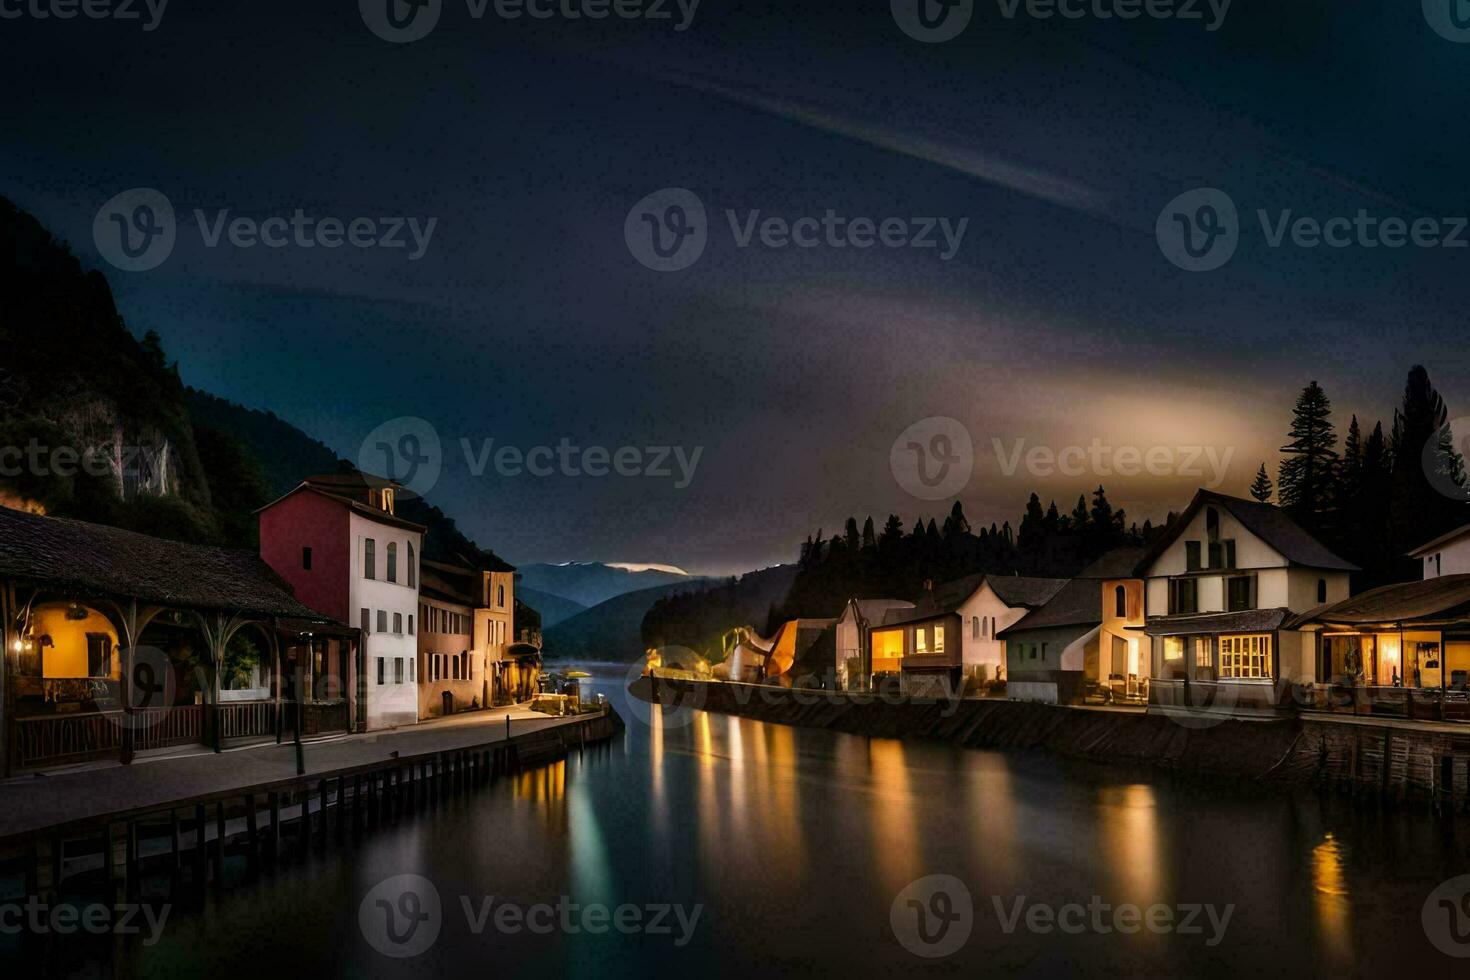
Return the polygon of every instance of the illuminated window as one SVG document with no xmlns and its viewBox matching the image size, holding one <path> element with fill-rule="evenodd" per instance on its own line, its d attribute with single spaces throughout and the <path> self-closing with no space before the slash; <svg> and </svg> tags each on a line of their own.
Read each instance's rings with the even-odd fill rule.
<svg viewBox="0 0 1470 980">
<path fill-rule="evenodd" d="M 924 627 L 918 627 L 915 631 L 915 650 L 916 654 L 924 654 L 928 652 L 926 631 Z"/>
<path fill-rule="evenodd" d="M 940 653 L 944 652 L 944 629 L 943 625 L 935 625 L 934 630 L 934 640 L 933 649 L 935 653 Z"/>
<path fill-rule="evenodd" d="M 1213 668 L 1213 654 L 1210 637 L 1194 637 L 1194 642 L 1196 666 L 1202 668 Z"/>
<path fill-rule="evenodd" d="M 1269 679 L 1272 675 L 1271 648 L 1271 635 L 1251 635 L 1221 636 L 1219 640 L 1220 650 L 1220 678 Z"/>
<path fill-rule="evenodd" d="M 1182 637 L 1172 636 L 1166 636 L 1164 639 L 1164 656 L 1166 660 L 1182 660 L 1184 656 L 1184 641 Z"/>
<path fill-rule="evenodd" d="M 872 671 L 876 673 L 897 671 L 900 667 L 903 656 L 903 631 L 897 629 L 873 632 L 870 636 L 872 647 Z"/>
</svg>

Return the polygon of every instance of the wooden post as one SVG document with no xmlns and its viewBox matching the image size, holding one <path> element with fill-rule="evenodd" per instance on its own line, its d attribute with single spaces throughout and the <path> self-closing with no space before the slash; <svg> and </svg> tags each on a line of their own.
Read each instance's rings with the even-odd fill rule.
<svg viewBox="0 0 1470 980">
<path fill-rule="evenodd" d="M 270 860 L 274 863 L 279 860 L 281 838 L 280 829 L 280 801 L 279 794 L 271 791 L 268 795 L 268 805 L 270 816 L 270 825 L 269 850 Z"/>
<path fill-rule="evenodd" d="M 260 848 L 258 818 L 254 795 L 249 793 L 245 797 L 249 869 L 252 876 L 258 874 L 260 862 Z"/>
<path fill-rule="evenodd" d="M 216 803 L 215 813 L 216 833 L 216 842 L 213 854 L 214 862 L 214 876 L 217 887 L 222 887 L 224 876 L 224 866 L 227 831 L 225 802 L 221 800 Z"/>
<path fill-rule="evenodd" d="M 194 866 L 195 884 L 196 892 L 202 895 L 207 885 L 209 851 L 206 830 L 207 819 L 205 806 L 201 804 L 195 804 L 195 845 Z"/>
</svg>

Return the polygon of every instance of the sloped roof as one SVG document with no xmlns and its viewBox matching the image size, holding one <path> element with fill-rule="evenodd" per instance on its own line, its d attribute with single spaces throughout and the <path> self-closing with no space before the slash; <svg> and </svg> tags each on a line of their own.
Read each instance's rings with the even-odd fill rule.
<svg viewBox="0 0 1470 980">
<path fill-rule="evenodd" d="M 1048 602 L 1028 613 L 1009 627 L 998 632 L 997 636 L 1003 638 L 1011 634 L 1029 630 L 1073 626 L 1089 626 L 1102 624 L 1101 579 L 1080 577 L 1066 582 Z"/>
<path fill-rule="evenodd" d="M 1470 534 L 1470 524 L 1466 524 L 1447 533 L 1439 536 L 1406 553 L 1412 557 L 1420 557 L 1426 552 L 1431 551 L 1453 541 Z"/>
<path fill-rule="evenodd" d="M 885 612 L 881 625 L 889 626 L 928 620 L 951 614 L 986 583 L 1008 607 L 1034 609 L 1046 603 L 1066 585 L 1068 579 L 997 575 L 981 573 L 938 584 L 929 592 L 921 596 L 911 609 L 890 609 Z"/>
<path fill-rule="evenodd" d="M 1148 549 L 1143 546 L 1122 546 L 1108 551 L 1078 573 L 1077 578 L 1085 578 L 1098 580 L 1134 578 L 1136 568 L 1145 555 Z"/>
<path fill-rule="evenodd" d="M 1002 602 L 1011 607 L 1039 607 L 1049 602 L 1066 586 L 1068 580 L 1064 578 L 1053 578 L 1018 576 L 989 575 L 984 579 Z"/>
<path fill-rule="evenodd" d="M 1295 619 L 1292 625 L 1297 627 L 1311 623 L 1361 624 L 1411 622 L 1415 620 L 1451 619 L 1470 615 L 1470 574 L 1456 574 L 1425 580 L 1381 586 L 1333 604 L 1319 607 Z"/>
<path fill-rule="evenodd" d="M 1281 607 L 1232 612 L 1166 616 L 1148 620 L 1144 629 L 1145 634 L 1152 636 L 1185 635 L 1199 633 L 1269 632 L 1281 627 L 1291 614 L 1289 609 Z"/>
<path fill-rule="evenodd" d="M 34 515 L 0 507 L 0 576 L 85 594 L 136 599 L 144 602 L 195 609 L 217 610 L 335 622 L 295 599 L 288 586 L 254 552 L 186 544 L 111 527 L 74 520 Z"/>
<path fill-rule="evenodd" d="M 1186 509 L 1154 543 L 1136 565 L 1135 574 L 1141 577 L 1160 555 L 1181 536 L 1199 510 L 1207 504 L 1218 506 L 1227 511 L 1250 531 L 1290 561 L 1296 564 L 1319 569 L 1357 571 L 1357 567 L 1336 555 L 1275 505 L 1229 496 L 1201 488 Z"/>
<path fill-rule="evenodd" d="M 857 599 L 850 600 L 851 605 L 855 607 L 858 615 L 862 620 L 870 624 L 882 624 L 885 616 L 889 610 L 910 610 L 914 608 L 914 604 L 905 600 L 889 598 Z"/>
<path fill-rule="evenodd" d="M 419 587 L 422 594 L 440 601 L 471 607 L 476 606 L 474 575 L 471 569 L 461 569 L 430 561 L 421 561 L 419 571 Z"/>
<path fill-rule="evenodd" d="M 312 477 L 276 499 L 259 508 L 254 512 L 258 514 L 275 506 L 298 493 L 307 492 L 316 494 L 340 504 L 367 518 L 383 524 L 417 532 L 421 534 L 426 530 L 425 526 L 404 519 L 339 492 L 334 492 L 330 488 L 318 485 L 314 482 L 322 478 Z"/>
</svg>

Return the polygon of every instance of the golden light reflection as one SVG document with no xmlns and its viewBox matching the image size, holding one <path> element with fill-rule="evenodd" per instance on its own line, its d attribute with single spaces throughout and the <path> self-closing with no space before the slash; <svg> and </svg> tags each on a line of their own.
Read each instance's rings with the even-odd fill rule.
<svg viewBox="0 0 1470 980">
<path fill-rule="evenodd" d="M 1329 832 L 1313 851 L 1313 902 L 1318 944 L 1318 953 L 1329 972 L 1340 969 L 1345 971 L 1351 963 L 1352 937 L 1351 923 L 1352 909 L 1350 888 L 1345 871 L 1345 852 L 1339 841 Z"/>
<path fill-rule="evenodd" d="M 1021 847 L 1017 832 L 1020 826 L 1012 774 L 1006 758 L 1000 754 L 984 753 L 973 760 L 966 782 L 969 811 L 973 816 L 973 847 L 978 863 L 987 870 L 989 880 L 994 881 L 997 889 L 1005 892 L 1018 891 L 1021 877 Z"/>
<path fill-rule="evenodd" d="M 1102 837 L 1102 852 L 1109 863 L 1111 872 L 1120 885 L 1120 891 L 1135 902 L 1150 903 L 1163 892 L 1163 872 L 1156 799 L 1153 786 L 1137 783 L 1124 786 L 1103 786 L 1099 793 L 1100 815 L 1099 826 Z"/>
<path fill-rule="evenodd" d="M 668 830 L 668 806 L 665 794 L 664 773 L 664 731 L 662 714 L 657 707 L 652 707 L 648 713 L 651 764 L 650 771 L 650 789 L 655 833 L 658 839 L 666 839 Z"/>
<path fill-rule="evenodd" d="M 567 820 L 566 807 L 566 762 L 564 760 L 516 773 L 512 784 L 515 799 L 538 804 L 549 828 L 556 830 L 565 829 Z"/>
<path fill-rule="evenodd" d="M 911 791 L 909 771 L 905 764 L 903 743 L 899 740 L 873 739 L 870 743 L 870 769 L 874 794 L 873 808 L 874 832 L 873 849 L 879 874 L 887 890 L 894 894 L 921 875 L 914 804 Z"/>
</svg>

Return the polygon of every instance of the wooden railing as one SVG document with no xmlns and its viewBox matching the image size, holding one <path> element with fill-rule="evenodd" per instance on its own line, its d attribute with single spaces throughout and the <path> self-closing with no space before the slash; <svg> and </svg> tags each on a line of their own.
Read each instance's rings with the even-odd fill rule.
<svg viewBox="0 0 1470 980">
<path fill-rule="evenodd" d="M 329 702 L 312 702 L 304 705 L 303 728 L 303 735 L 311 735 L 339 731 L 347 731 L 349 727 L 349 715 L 348 704 L 345 700 Z"/>
<path fill-rule="evenodd" d="M 1366 685 L 1323 684 L 1315 687 L 1313 707 L 1318 710 L 1359 715 L 1426 720 L 1470 721 L 1470 692 L 1457 689 L 1442 691 L 1436 688 L 1420 688 Z"/>
<path fill-rule="evenodd" d="M 225 702 L 218 706 L 216 715 L 221 739 L 274 735 L 276 730 L 276 705 L 272 700 Z"/>
<path fill-rule="evenodd" d="M 171 707 L 139 709 L 129 713 L 121 710 L 36 716 L 17 718 L 14 724 L 14 764 L 20 768 L 61 764 L 112 755 L 121 750 L 125 729 L 132 729 L 136 751 L 199 742 L 203 735 L 203 708 L 197 704 Z"/>
<path fill-rule="evenodd" d="M 199 705 L 184 705 L 165 708 L 138 709 L 131 713 L 131 718 L 123 718 L 123 723 L 134 730 L 134 749 L 141 750 L 173 745 L 200 742 L 203 737 L 203 707 Z"/>
</svg>

